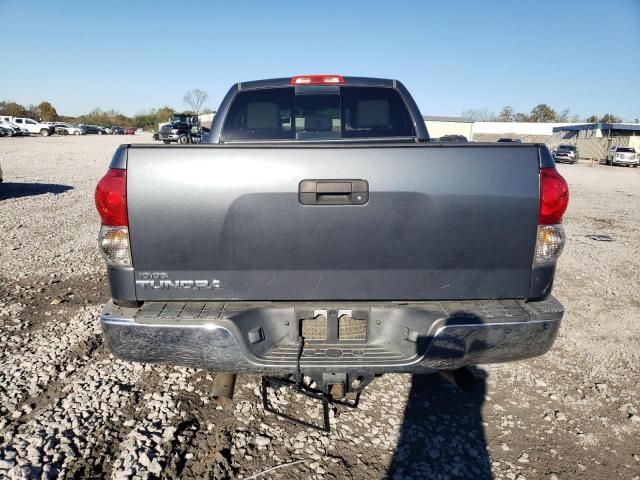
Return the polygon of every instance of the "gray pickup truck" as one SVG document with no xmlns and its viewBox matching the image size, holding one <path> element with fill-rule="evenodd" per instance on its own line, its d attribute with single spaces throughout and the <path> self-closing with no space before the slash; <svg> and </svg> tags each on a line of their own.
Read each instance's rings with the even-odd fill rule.
<svg viewBox="0 0 640 480">
<path fill-rule="evenodd" d="M 389 372 L 432 373 L 477 364 L 518 360 L 543 354 L 553 345 L 563 314 L 563 307 L 551 294 L 556 263 L 564 244 L 562 217 L 568 202 L 568 185 L 555 169 L 553 157 L 543 144 L 431 143 L 420 111 L 404 86 L 397 80 L 326 75 L 315 75 L 237 83 L 225 95 L 212 126 L 208 144 L 171 147 L 159 145 L 120 145 L 107 172 L 96 188 L 96 202 L 102 221 L 98 244 L 106 261 L 112 296 L 101 313 L 101 323 L 108 348 L 120 359 L 142 362 L 161 362 L 222 372 L 279 376 L 305 375 L 326 391 L 358 392 L 377 375 Z"/>
</svg>

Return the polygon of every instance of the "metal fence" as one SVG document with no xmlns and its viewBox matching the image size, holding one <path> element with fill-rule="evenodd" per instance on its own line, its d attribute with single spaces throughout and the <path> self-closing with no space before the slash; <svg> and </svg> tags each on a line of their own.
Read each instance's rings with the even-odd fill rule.
<svg viewBox="0 0 640 480">
<path fill-rule="evenodd" d="M 627 136 L 606 138 L 593 138 L 563 139 L 553 136 L 531 135 L 509 135 L 509 138 L 518 138 L 524 143 L 544 143 L 550 149 L 556 148 L 560 145 L 576 145 L 579 152 L 579 157 L 583 159 L 589 159 L 604 160 L 608 149 L 614 146 L 631 146 L 636 148 L 636 151 L 640 150 L 640 137 L 631 137 Z M 494 142 L 507 135 L 487 134 L 475 134 L 473 140 L 479 142 Z"/>
</svg>

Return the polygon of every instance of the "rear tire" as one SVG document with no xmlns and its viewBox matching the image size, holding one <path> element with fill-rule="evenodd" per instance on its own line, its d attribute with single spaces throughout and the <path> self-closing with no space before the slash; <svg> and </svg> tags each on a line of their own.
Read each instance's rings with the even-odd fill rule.
<svg viewBox="0 0 640 480">
<path fill-rule="evenodd" d="M 40 134 L 44 137 L 48 137 L 50 135 L 50 131 L 47 129 L 41 129 Z"/>
</svg>

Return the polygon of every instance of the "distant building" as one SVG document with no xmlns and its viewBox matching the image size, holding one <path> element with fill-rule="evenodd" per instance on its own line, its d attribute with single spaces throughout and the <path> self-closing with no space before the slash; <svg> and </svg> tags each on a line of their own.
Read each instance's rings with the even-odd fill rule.
<svg viewBox="0 0 640 480">
<path fill-rule="evenodd" d="M 201 126 L 207 128 L 211 128 L 211 126 L 215 113 L 209 113 L 205 114 L 201 114 L 199 117 Z"/>
<path fill-rule="evenodd" d="M 474 131 L 474 124 L 473 119 L 461 117 L 435 116 L 423 116 L 427 129 L 431 138 L 439 138 L 448 135 L 462 135 L 469 140 L 472 139 Z"/>
<path fill-rule="evenodd" d="M 550 123 L 528 122 L 475 122 L 473 129 L 474 134 L 487 134 L 509 136 L 536 135 L 546 135 L 550 136 L 554 134 L 555 128 L 576 125 L 575 123 Z"/>
<path fill-rule="evenodd" d="M 640 136 L 640 123 L 592 123 L 588 124 L 577 124 L 553 127 L 553 135 L 564 139 L 579 138 L 600 138 L 629 137 Z"/>
</svg>

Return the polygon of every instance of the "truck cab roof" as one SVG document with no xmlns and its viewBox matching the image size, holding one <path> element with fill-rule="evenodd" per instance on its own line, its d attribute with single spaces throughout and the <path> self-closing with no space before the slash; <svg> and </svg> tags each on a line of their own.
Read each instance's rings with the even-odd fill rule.
<svg viewBox="0 0 640 480">
<path fill-rule="evenodd" d="M 208 143 L 291 141 L 360 141 L 364 138 L 380 139 L 386 137 L 398 140 L 402 137 L 406 141 L 429 141 L 429 136 L 421 114 L 416 104 L 402 83 L 396 80 L 367 77 L 355 77 L 336 75 L 300 75 L 292 77 L 284 77 L 235 83 L 227 93 L 214 119 Z M 229 126 L 235 121 L 235 130 Z"/>
</svg>

